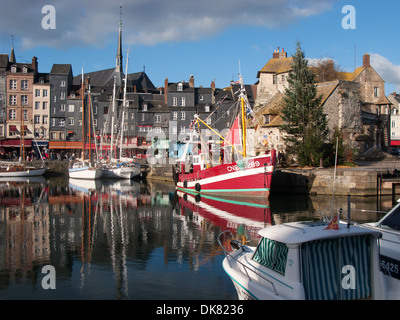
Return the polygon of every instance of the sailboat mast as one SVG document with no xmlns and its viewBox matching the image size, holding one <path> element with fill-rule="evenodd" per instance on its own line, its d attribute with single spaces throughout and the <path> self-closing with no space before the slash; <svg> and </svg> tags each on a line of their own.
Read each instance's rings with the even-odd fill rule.
<svg viewBox="0 0 400 320">
<path fill-rule="evenodd" d="M 23 110 L 23 106 L 21 106 L 21 122 L 20 139 L 20 155 L 22 159 L 22 163 L 25 163 L 25 130 L 24 125 Z M 22 139 L 22 144 L 21 142 Z"/>
<path fill-rule="evenodd" d="M 91 90 L 90 85 L 89 83 L 88 98 L 88 109 L 89 107 L 88 114 L 88 124 L 89 142 L 89 161 L 90 165 L 92 163 L 91 144 L 91 108 Z"/>
<path fill-rule="evenodd" d="M 123 102 L 123 107 L 122 112 L 121 129 L 120 136 L 121 134 L 120 141 L 120 150 L 119 159 L 121 159 L 122 155 L 122 148 L 124 133 L 124 124 L 125 110 L 127 101 L 126 96 L 127 92 L 128 72 L 129 50 L 128 49 L 127 54 L 126 70 L 125 75 L 124 91 Z"/>
<path fill-rule="evenodd" d="M 116 85 L 116 77 L 114 77 L 113 98 L 112 96 L 112 112 L 111 129 L 111 137 L 110 154 L 110 159 L 112 162 L 113 156 L 113 148 L 114 130 L 114 123 L 115 107 L 115 103 Z"/>
<path fill-rule="evenodd" d="M 84 104 L 84 81 L 83 66 L 82 68 L 82 75 L 81 94 L 82 112 L 82 161 L 84 161 L 85 157 L 85 133 L 84 129 L 85 127 L 85 123 L 84 119 L 85 119 L 84 115 L 85 111 Z"/>
</svg>

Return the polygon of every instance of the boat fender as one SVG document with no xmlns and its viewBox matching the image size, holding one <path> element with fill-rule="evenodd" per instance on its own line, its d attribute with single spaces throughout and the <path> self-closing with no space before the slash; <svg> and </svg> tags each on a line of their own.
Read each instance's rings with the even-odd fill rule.
<svg viewBox="0 0 400 320">
<path fill-rule="evenodd" d="M 235 250 L 238 250 L 241 246 L 241 245 L 240 241 L 239 241 L 235 239 L 232 239 L 230 243 L 232 248 Z"/>
<path fill-rule="evenodd" d="M 185 179 L 183 183 L 184 188 L 187 188 L 187 182 Z"/>
<path fill-rule="evenodd" d="M 196 183 L 195 186 L 195 190 L 198 192 L 200 192 L 201 188 L 201 185 L 198 183 Z"/>
<path fill-rule="evenodd" d="M 197 203 L 201 201 L 201 195 L 199 194 L 198 193 L 195 197 L 196 204 Z"/>
</svg>

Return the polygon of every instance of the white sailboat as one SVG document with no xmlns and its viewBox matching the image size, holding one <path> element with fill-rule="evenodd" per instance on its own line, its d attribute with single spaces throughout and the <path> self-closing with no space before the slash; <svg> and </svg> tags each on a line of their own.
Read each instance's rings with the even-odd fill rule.
<svg viewBox="0 0 400 320">
<path fill-rule="evenodd" d="M 111 136 L 110 155 L 110 161 L 103 164 L 102 169 L 102 178 L 126 179 L 130 179 L 137 176 L 141 173 L 140 165 L 132 161 L 121 161 L 122 151 L 122 146 L 124 131 L 124 121 L 125 109 L 127 105 L 126 93 L 127 89 L 128 63 L 129 51 L 128 51 L 126 68 L 124 89 L 123 106 L 121 119 L 120 134 L 120 150 L 119 157 L 117 157 L 117 152 L 115 151 L 115 158 L 113 153 L 114 143 L 114 126 L 115 108 L 116 100 L 115 102 L 116 86 L 116 79 L 114 79 L 113 97 L 112 104 Z"/>
<path fill-rule="evenodd" d="M 5 161 L 0 161 L 0 177 L 4 178 L 13 177 L 26 177 L 41 176 L 45 173 L 47 169 L 43 158 L 41 153 L 38 148 L 42 163 L 40 166 L 28 165 L 25 161 L 25 129 L 23 117 L 21 111 L 21 122 L 20 145 L 20 153 L 21 157 L 19 162 Z M 35 142 L 36 142 L 35 134 L 33 135 Z"/>
<path fill-rule="evenodd" d="M 84 151 L 82 153 L 82 160 L 73 163 L 70 167 L 68 172 L 70 178 L 77 179 L 87 179 L 92 180 L 100 178 L 102 172 L 99 167 L 93 166 L 91 159 L 91 128 L 90 124 L 91 110 L 91 95 L 90 86 L 89 84 L 88 99 L 89 97 L 88 105 L 89 125 L 88 123 L 89 143 L 89 159 L 85 159 Z M 83 68 L 82 71 L 82 89 L 81 87 L 82 95 L 82 135 L 83 151 L 85 148 L 85 138 L 84 123 L 85 118 L 84 113 L 85 115 L 84 108 L 84 83 Z"/>
</svg>

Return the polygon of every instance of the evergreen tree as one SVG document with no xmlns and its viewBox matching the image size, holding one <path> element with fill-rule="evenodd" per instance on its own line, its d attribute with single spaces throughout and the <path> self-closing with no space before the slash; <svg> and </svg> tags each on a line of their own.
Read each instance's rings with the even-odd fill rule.
<svg viewBox="0 0 400 320">
<path fill-rule="evenodd" d="M 296 156 L 300 165 L 305 166 L 318 166 L 321 158 L 324 159 L 325 141 L 327 134 L 327 121 L 321 103 L 321 97 L 317 97 L 316 87 L 314 81 L 314 75 L 308 67 L 308 63 L 302 50 L 299 42 L 297 42 L 297 49 L 293 59 L 292 71 L 289 74 L 288 78 L 289 86 L 285 91 L 284 104 L 281 112 L 284 123 L 281 127 L 281 131 L 286 133 L 284 139 L 286 143 L 288 152 Z"/>
</svg>

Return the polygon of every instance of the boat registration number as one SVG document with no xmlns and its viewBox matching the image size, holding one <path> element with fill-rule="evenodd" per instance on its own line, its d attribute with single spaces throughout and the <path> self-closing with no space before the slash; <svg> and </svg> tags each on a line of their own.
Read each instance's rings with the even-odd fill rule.
<svg viewBox="0 0 400 320">
<path fill-rule="evenodd" d="M 247 163 L 247 165 L 246 166 L 242 168 L 237 165 L 237 164 L 230 166 L 227 167 L 227 171 L 230 172 L 234 171 L 238 171 L 245 168 L 247 169 L 251 168 L 255 168 L 260 166 L 260 162 L 258 161 L 254 161 Z"/>
<path fill-rule="evenodd" d="M 400 261 L 394 259 L 383 255 L 380 255 L 380 257 L 381 271 L 386 275 L 393 277 L 397 279 L 400 279 Z"/>
</svg>

